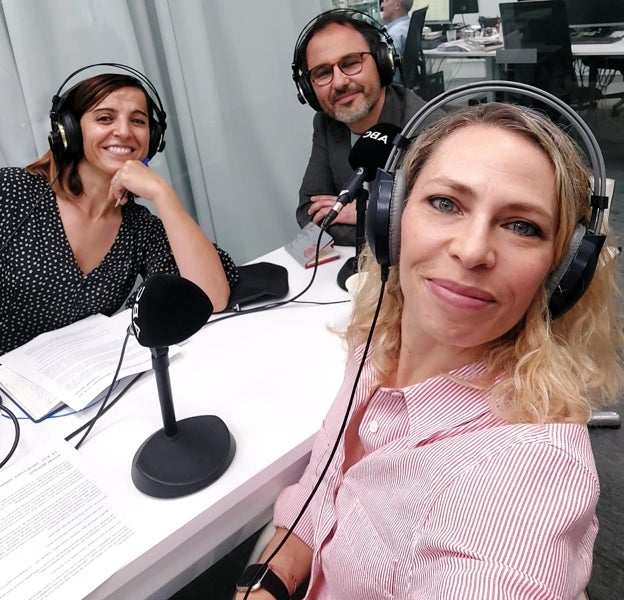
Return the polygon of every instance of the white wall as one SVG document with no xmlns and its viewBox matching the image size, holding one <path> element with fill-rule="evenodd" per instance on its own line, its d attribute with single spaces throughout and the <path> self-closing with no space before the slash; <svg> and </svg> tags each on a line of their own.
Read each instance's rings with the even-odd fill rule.
<svg viewBox="0 0 624 600">
<path fill-rule="evenodd" d="M 302 27 L 322 9 L 318 0 L 75 0 L 1 0 L 0 19 L 0 166 L 24 166 L 46 151 L 51 98 L 67 75 L 79 67 L 100 62 L 115 62 L 133 66 L 150 77 L 164 102 L 168 124 L 165 153 L 156 156 L 149 165 L 170 180 L 185 204 L 209 236 L 231 253 L 239 264 L 282 245 L 299 231 L 295 216 L 300 182 L 310 153 L 313 111 L 298 102 L 290 71 L 294 45 Z"/>
</svg>

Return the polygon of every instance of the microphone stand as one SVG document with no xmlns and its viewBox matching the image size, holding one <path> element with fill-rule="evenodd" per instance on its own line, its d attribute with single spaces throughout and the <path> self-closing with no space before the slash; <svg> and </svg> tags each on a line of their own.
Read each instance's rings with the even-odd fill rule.
<svg viewBox="0 0 624 600">
<path fill-rule="evenodd" d="M 366 235 L 365 230 L 367 203 L 368 199 L 368 191 L 363 188 L 358 193 L 356 197 L 356 242 L 355 246 L 356 250 L 355 256 L 348 259 L 340 270 L 337 276 L 337 284 L 344 290 L 346 290 L 346 280 L 352 275 L 358 273 L 358 260 L 365 243 L 366 243 Z"/>
<path fill-rule="evenodd" d="M 168 353 L 168 347 L 162 348 L 151 348 L 152 361 L 152 365 L 155 375 L 164 428 L 163 426 L 164 435 L 168 437 L 174 436 L 178 431 L 172 395 L 169 373 L 168 369 L 170 364 Z"/>
<path fill-rule="evenodd" d="M 221 476 L 232 462 L 236 446 L 235 441 L 226 425 L 219 417 L 212 415 L 199 415 L 176 421 L 169 374 L 168 346 L 159 348 L 150 348 L 164 427 L 147 439 L 136 452 L 132 463 L 131 476 L 136 487 L 145 494 L 161 498 L 174 498 L 186 495 L 204 488 Z"/>
<path fill-rule="evenodd" d="M 356 201 L 356 254 L 355 258 L 358 258 L 366 242 L 366 230 L 365 232 L 366 218 L 367 204 L 369 196 L 368 190 L 362 188 L 358 194 Z M 354 273 L 357 272 L 357 261 L 355 270 L 354 268 Z"/>
</svg>

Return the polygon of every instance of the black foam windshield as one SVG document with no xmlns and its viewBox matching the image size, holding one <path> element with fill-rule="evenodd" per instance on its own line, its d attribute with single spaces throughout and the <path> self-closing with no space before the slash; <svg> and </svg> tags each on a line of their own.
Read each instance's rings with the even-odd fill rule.
<svg viewBox="0 0 624 600">
<path fill-rule="evenodd" d="M 180 276 L 160 273 L 147 278 L 137 293 L 137 297 L 132 309 L 132 327 L 139 343 L 144 346 L 152 348 L 165 347 L 185 340 L 195 333 L 207 322 L 213 311 L 213 305 L 205 292 L 194 283 Z"/>
</svg>

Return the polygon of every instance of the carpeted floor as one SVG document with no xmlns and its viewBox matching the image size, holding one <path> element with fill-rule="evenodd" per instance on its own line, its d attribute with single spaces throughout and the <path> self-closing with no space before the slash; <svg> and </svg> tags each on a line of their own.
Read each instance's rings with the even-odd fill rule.
<svg viewBox="0 0 624 600">
<path fill-rule="evenodd" d="M 593 572 L 588 590 L 592 600 L 618 600 L 624 597 L 624 428 L 616 429 L 590 429 L 590 435 L 601 483 L 601 496 L 598 507 L 600 527 L 595 547 Z M 604 155 L 608 177 L 613 178 L 616 183 L 608 221 L 616 236 L 618 245 L 624 246 L 624 111 L 614 117 L 610 109 L 615 100 L 601 101 L 598 109 L 585 111 L 581 113 L 596 136 Z M 614 409 L 624 418 L 624 398 L 620 398 Z M 620 259 L 622 273 L 624 273 L 624 260 Z"/>
</svg>

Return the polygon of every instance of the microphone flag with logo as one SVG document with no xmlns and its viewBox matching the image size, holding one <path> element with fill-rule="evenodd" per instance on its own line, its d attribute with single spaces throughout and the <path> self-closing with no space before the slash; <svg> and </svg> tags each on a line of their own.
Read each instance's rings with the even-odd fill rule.
<svg viewBox="0 0 624 600">
<path fill-rule="evenodd" d="M 402 131 L 398 126 L 387 123 L 379 123 L 362 134 L 352 147 L 349 157 L 349 163 L 355 171 L 338 195 L 336 202 L 323 221 L 322 228 L 326 229 L 334 220 L 345 205 L 353 201 L 362 188 L 364 182 L 371 181 L 375 178 L 377 169 L 384 166 L 392 150 L 394 138 Z"/>
</svg>

